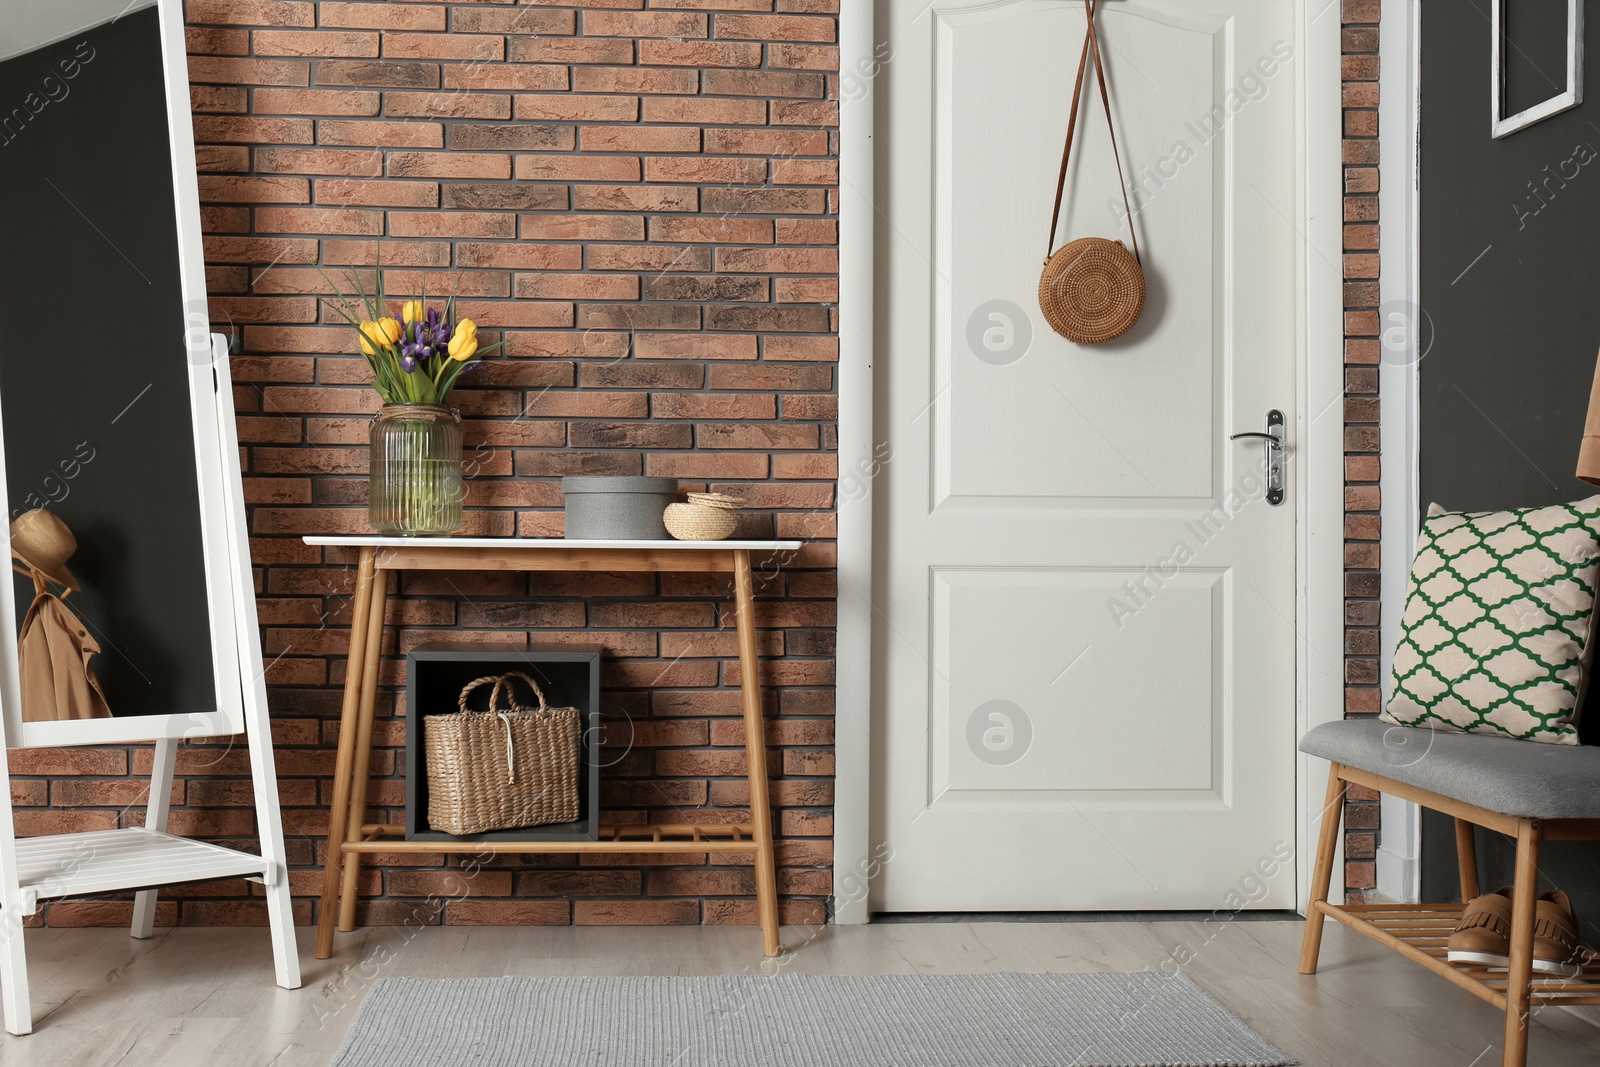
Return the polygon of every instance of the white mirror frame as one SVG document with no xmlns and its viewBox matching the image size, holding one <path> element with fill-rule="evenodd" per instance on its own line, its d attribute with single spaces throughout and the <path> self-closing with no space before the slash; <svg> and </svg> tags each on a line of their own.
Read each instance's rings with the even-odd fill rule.
<svg viewBox="0 0 1600 1067">
<path fill-rule="evenodd" d="M 1583 0 L 1567 0 L 1566 87 L 1564 91 L 1512 116 L 1504 117 L 1504 10 L 1507 0 L 1495 0 L 1492 4 L 1492 138 L 1500 139 L 1579 105 L 1582 101 L 1584 49 L 1583 38 Z"/>
<path fill-rule="evenodd" d="M 0 719 L 6 748 L 52 747 L 235 735 L 245 731 L 240 652 L 245 636 L 239 626 L 255 612 L 242 612 L 241 597 L 253 595 L 247 541 L 243 529 L 241 480 L 233 425 L 231 394 L 219 405 L 218 390 L 232 388 L 225 357 L 214 354 L 209 324 L 196 163 L 191 118 L 182 0 L 119 3 L 116 16 L 156 4 L 158 12 L 175 199 L 180 275 L 186 329 L 180 354 L 176 337 L 172 359 L 186 358 L 209 610 L 215 695 L 211 707 L 101 719 L 23 722 L 16 641 L 16 605 L 8 589 L 0 592 Z M 0 477 L 0 516 L 11 514 L 4 476 Z M 0 523 L 0 550 L 10 559 L 9 530 Z M 0 427 L 0 476 L 4 471 L 3 431 Z"/>
</svg>

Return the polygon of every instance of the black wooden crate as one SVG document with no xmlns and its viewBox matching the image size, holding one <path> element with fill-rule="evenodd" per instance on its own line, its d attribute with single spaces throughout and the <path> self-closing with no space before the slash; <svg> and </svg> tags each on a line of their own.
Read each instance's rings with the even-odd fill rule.
<svg viewBox="0 0 1600 1067">
<path fill-rule="evenodd" d="M 537 647 L 524 650 L 487 649 L 482 646 L 431 644 L 419 646 L 407 654 L 406 840 L 425 841 L 481 841 L 490 846 L 497 841 L 562 840 L 597 840 L 599 835 L 599 779 L 601 730 L 599 700 L 601 650 L 590 646 Z M 579 819 L 575 822 L 487 832 L 479 835 L 459 836 L 430 829 L 427 822 L 428 788 L 423 726 L 424 715 L 458 712 L 458 694 L 474 678 L 522 671 L 537 681 L 550 707 L 577 707 L 583 724 L 579 784 Z M 526 694 L 526 686 L 518 686 L 519 695 Z"/>
</svg>

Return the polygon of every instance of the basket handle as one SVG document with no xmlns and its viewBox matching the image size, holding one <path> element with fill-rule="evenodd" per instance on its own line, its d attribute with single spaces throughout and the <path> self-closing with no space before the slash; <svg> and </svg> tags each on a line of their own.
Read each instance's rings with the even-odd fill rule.
<svg viewBox="0 0 1600 1067">
<path fill-rule="evenodd" d="M 519 678 L 523 680 L 537 697 L 540 705 L 536 711 L 543 712 L 548 710 L 548 706 L 545 696 L 536 682 L 527 674 L 523 672 L 508 672 L 495 680 L 495 686 L 491 693 L 490 710 L 494 712 L 496 700 L 503 687 L 510 700 L 510 679 Z"/>
</svg>

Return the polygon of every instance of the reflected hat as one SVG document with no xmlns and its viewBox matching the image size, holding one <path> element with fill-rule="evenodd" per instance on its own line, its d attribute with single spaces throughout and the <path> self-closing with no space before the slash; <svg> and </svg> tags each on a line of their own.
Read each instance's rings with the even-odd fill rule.
<svg viewBox="0 0 1600 1067">
<path fill-rule="evenodd" d="M 71 591 L 78 591 L 80 587 L 76 579 L 66 567 L 66 563 L 76 551 L 77 543 L 69 528 L 58 516 L 43 508 L 36 508 L 22 514 L 10 523 L 10 542 L 13 556 L 57 585 Z"/>
</svg>

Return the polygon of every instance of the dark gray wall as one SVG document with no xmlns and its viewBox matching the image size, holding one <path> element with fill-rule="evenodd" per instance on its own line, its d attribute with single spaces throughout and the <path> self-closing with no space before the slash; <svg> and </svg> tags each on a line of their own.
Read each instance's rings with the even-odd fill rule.
<svg viewBox="0 0 1600 1067">
<path fill-rule="evenodd" d="M 1600 103 L 1591 102 L 1499 141 L 1490 138 L 1490 28 L 1487 19 L 1438 1 L 1424 5 L 1422 25 L 1421 299 L 1434 339 L 1420 367 L 1422 497 L 1451 509 L 1487 510 L 1576 500 L 1598 492 L 1573 476 L 1600 336 Z M 1507 5 L 1523 22 L 1510 24 L 1508 90 L 1513 110 L 1556 92 L 1565 77 L 1561 46 L 1564 4 Z M 1587 940 L 1600 944 L 1600 845 L 1550 844 L 1541 865 L 1547 880 L 1572 894 Z M 1424 817 L 1423 894 L 1425 900 L 1456 900 L 1455 848 L 1450 820 L 1430 813 Z M 1486 891 L 1511 882 L 1510 852 L 1500 837 L 1479 830 L 1482 883 Z M 1591 41 L 1585 75 L 1591 96 L 1600 90 L 1600 42 Z M 1590 744 L 1600 739 L 1600 701 L 1590 700 L 1583 735 Z M 1589 27 L 1600 26 L 1600 0 L 1585 10 Z M 1385 154 L 1404 150 L 1389 142 Z"/>
<path fill-rule="evenodd" d="M 71 566 L 84 588 L 67 601 L 88 621 L 104 652 L 94 663 L 114 715 L 204 710 L 216 707 L 202 551 L 167 116 L 156 10 L 152 7 L 49 47 L 0 63 L 0 408 L 4 425 L 5 477 L 13 516 L 29 506 L 46 505 L 72 528 L 80 546 Z M 32 596 L 31 583 L 18 581 L 19 620 Z"/>
</svg>

